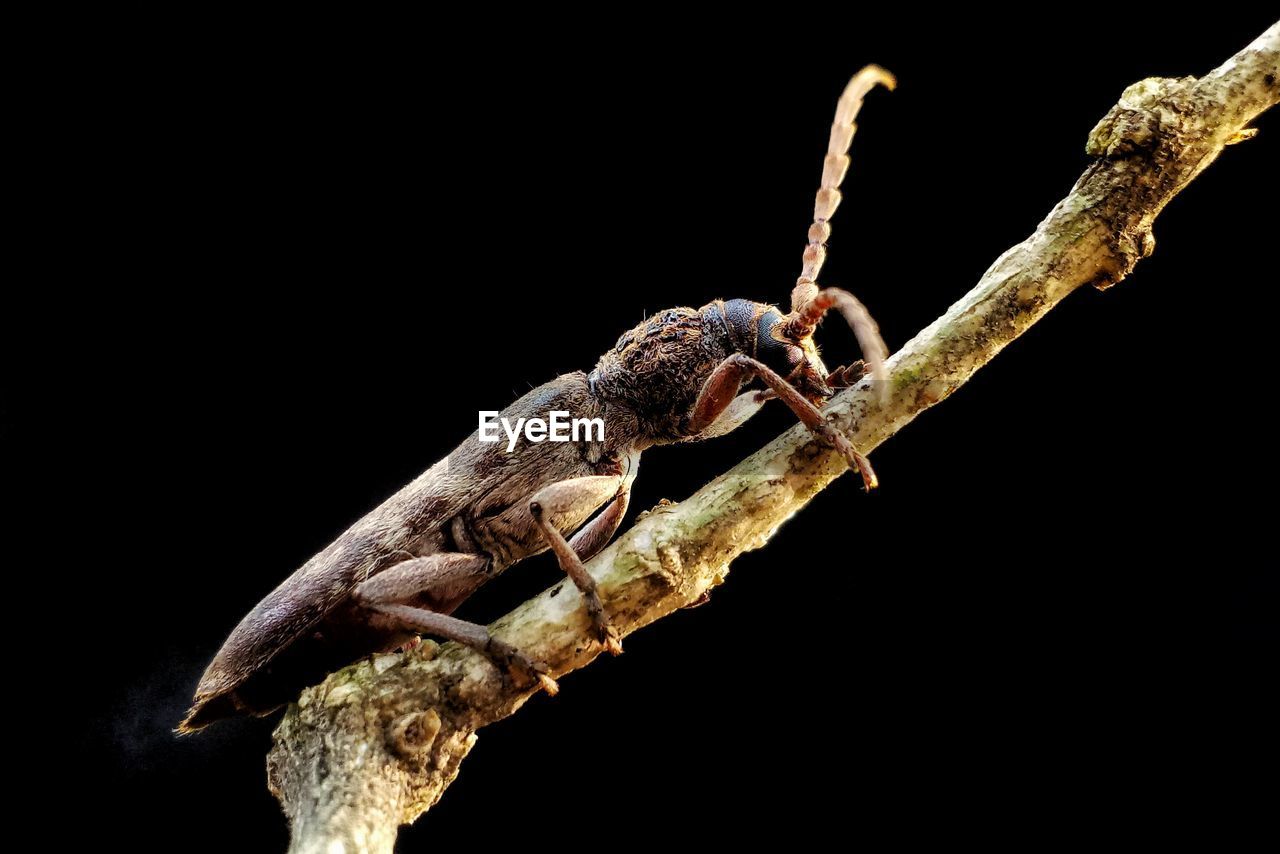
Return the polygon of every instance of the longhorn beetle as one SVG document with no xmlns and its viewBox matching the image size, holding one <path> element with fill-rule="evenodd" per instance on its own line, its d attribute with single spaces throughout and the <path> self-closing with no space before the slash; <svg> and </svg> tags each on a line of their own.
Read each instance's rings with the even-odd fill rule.
<svg viewBox="0 0 1280 854">
<path fill-rule="evenodd" d="M 772 397 L 780 398 L 816 435 L 836 448 L 861 475 L 866 489 L 877 486 L 870 462 L 825 420 L 817 406 L 869 372 L 883 392 L 883 361 L 888 352 L 869 313 L 849 292 L 816 285 L 848 161 L 848 152 L 863 97 L 878 83 L 892 90 L 895 78 L 879 67 L 869 65 L 853 77 L 838 101 L 800 275 L 787 314 L 770 305 L 737 299 L 662 311 L 621 336 L 590 373 L 569 373 L 530 391 L 500 414 L 513 421 L 562 409 L 573 417 L 604 418 L 606 436 L 574 442 L 520 442 L 511 454 L 500 444 L 480 442 L 478 433 L 354 525 L 271 592 L 237 626 L 200 679 L 193 706 L 177 730 L 185 734 L 239 713 L 265 714 L 291 700 L 304 687 L 363 655 L 398 648 L 420 633 L 454 640 L 480 651 L 524 684 L 535 681 L 552 694 L 557 686 L 543 668 L 481 626 L 449 615 L 484 583 L 518 561 L 550 548 L 581 594 L 597 640 L 614 655 L 622 648 L 584 563 L 610 540 L 625 514 L 640 452 L 651 446 L 713 438 L 735 429 Z M 834 307 L 855 332 L 865 360 L 828 373 L 811 336 L 822 317 Z M 754 378 L 766 388 L 738 394 Z"/>
</svg>

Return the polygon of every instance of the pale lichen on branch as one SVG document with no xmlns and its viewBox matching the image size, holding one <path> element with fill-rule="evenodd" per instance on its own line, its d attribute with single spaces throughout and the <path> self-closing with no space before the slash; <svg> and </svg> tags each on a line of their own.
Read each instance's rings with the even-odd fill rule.
<svg viewBox="0 0 1280 854">
<path fill-rule="evenodd" d="M 1150 79 L 1133 84 L 1088 136 L 1087 151 L 1095 158 L 1070 192 L 1025 240 L 998 258 L 975 287 L 887 361 L 888 396 L 873 393 L 869 379 L 836 397 L 826 411 L 862 451 L 869 451 L 949 394 L 1072 291 L 1085 284 L 1105 288 L 1123 279 L 1154 247 L 1151 224 L 1167 202 L 1232 143 L 1248 137 L 1247 124 L 1280 99 L 1280 24 L 1275 24 L 1241 52 L 1202 78 Z M 408 654 L 383 656 L 348 667 L 303 694 L 278 727 L 268 763 L 270 784 L 290 816 L 294 851 L 391 851 L 398 825 L 412 821 L 439 799 L 474 744 L 476 730 L 515 712 L 529 697 L 480 655 L 457 645 L 426 642 Z M 798 425 L 680 504 L 657 508 L 588 564 L 617 628 L 628 634 L 688 604 L 723 580 L 736 556 L 763 545 L 783 522 L 847 468 L 841 456 L 813 441 L 809 431 Z M 578 591 L 563 582 L 515 609 L 492 626 L 495 634 L 547 663 L 556 676 L 586 666 L 598 653 Z"/>
</svg>

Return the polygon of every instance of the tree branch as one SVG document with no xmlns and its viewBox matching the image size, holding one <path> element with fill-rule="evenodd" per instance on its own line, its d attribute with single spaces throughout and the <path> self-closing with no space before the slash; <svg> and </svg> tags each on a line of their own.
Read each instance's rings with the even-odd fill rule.
<svg viewBox="0 0 1280 854">
<path fill-rule="evenodd" d="M 1151 223 L 1168 202 L 1229 144 L 1247 137 L 1246 125 L 1280 98 L 1280 23 L 1235 56 L 1203 78 L 1148 79 L 1132 85 L 1088 136 L 1087 150 L 1096 159 L 1029 238 L 1001 255 L 970 292 L 902 348 L 887 364 L 891 393 L 882 401 L 866 381 L 836 397 L 827 415 L 866 453 L 952 392 L 1067 295 L 1084 284 L 1104 288 L 1121 281 L 1154 247 Z M 294 852 L 391 852 L 398 824 L 412 822 L 440 798 L 476 739 L 475 731 L 515 712 L 532 694 L 516 688 L 484 658 L 458 645 L 424 642 L 417 650 L 351 665 L 301 695 L 277 729 L 268 762 L 269 784 L 291 820 Z M 736 556 L 765 544 L 777 528 L 847 468 L 845 462 L 798 425 L 679 505 L 657 507 L 588 565 L 617 627 L 626 635 L 688 604 L 724 579 Z M 580 595 L 564 581 L 494 623 L 495 634 L 548 664 L 557 676 L 584 666 L 598 655 Z"/>
</svg>

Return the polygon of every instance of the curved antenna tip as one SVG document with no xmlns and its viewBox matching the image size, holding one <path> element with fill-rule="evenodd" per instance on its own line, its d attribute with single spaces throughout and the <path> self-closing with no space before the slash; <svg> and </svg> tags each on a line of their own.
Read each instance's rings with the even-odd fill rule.
<svg viewBox="0 0 1280 854">
<path fill-rule="evenodd" d="M 886 69 L 876 64 L 869 64 L 859 71 L 852 80 L 862 81 L 867 85 L 864 91 L 868 91 L 877 83 L 891 91 L 895 89 L 897 84 L 896 77 Z"/>
</svg>

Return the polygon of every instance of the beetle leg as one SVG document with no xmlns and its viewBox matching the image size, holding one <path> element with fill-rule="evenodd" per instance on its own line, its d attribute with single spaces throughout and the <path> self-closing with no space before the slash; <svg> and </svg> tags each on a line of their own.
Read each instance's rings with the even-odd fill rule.
<svg viewBox="0 0 1280 854">
<path fill-rule="evenodd" d="M 421 605 L 432 611 L 449 614 L 488 580 L 491 561 L 487 556 L 467 553 L 446 552 L 432 554 L 395 564 L 359 584 L 354 593 L 359 600 L 371 602 Z"/>
<path fill-rule="evenodd" d="M 734 430 L 755 414 L 765 402 L 775 396 L 766 390 L 746 392 L 735 397 L 707 424 L 698 432 L 681 441 L 689 442 L 706 440 L 724 435 Z"/>
<path fill-rule="evenodd" d="M 726 358 L 713 372 L 704 383 L 696 401 L 686 429 L 692 436 L 700 438 L 704 431 L 708 430 L 730 407 L 733 402 L 741 397 L 736 396 L 747 378 L 748 372 L 735 369 L 725 369 L 729 362 Z"/>
<path fill-rule="evenodd" d="M 825 379 L 826 384 L 833 390 L 839 390 L 851 387 L 857 384 L 868 371 L 863 360 L 857 360 L 849 365 L 832 370 Z M 754 393 L 761 402 L 776 398 L 776 393 L 769 389 Z"/>
<path fill-rule="evenodd" d="M 820 410 L 782 377 L 760 362 L 744 354 L 738 353 L 726 357 L 707 379 L 694 406 L 689 429 L 698 430 L 712 422 L 726 407 L 743 383 L 752 376 L 758 377 L 776 394 L 813 433 L 829 443 L 845 457 L 851 467 L 860 472 L 866 490 L 876 488 L 877 480 L 869 461 L 838 431 L 825 420 Z"/>
<path fill-rule="evenodd" d="M 517 676 L 527 686 L 531 683 L 539 686 L 552 695 L 558 694 L 558 685 L 542 665 L 534 662 L 514 647 L 492 635 L 486 627 L 447 615 L 408 605 L 361 601 L 364 607 L 387 620 L 398 628 L 422 634 L 427 634 L 456 641 L 483 654 L 500 668 Z"/>
<path fill-rule="evenodd" d="M 858 360 L 846 366 L 837 368 L 830 372 L 826 380 L 827 385 L 833 389 L 842 389 L 851 387 L 859 382 L 868 372 L 868 368 L 863 360 Z"/>
<path fill-rule="evenodd" d="M 546 670 L 506 643 L 492 636 L 486 627 L 450 616 L 446 613 L 468 596 L 486 580 L 490 559 L 480 555 L 457 553 L 440 553 L 405 561 L 381 572 L 358 585 L 353 592 L 353 597 L 361 606 L 393 624 L 395 628 L 457 641 L 484 654 L 500 667 L 517 675 L 522 681 L 536 681 L 552 695 L 559 689 Z M 439 611 L 404 603 L 423 600 L 441 606 Z"/>
<path fill-rule="evenodd" d="M 590 502 L 598 506 L 600 489 L 608 487 L 611 479 L 617 491 L 611 505 L 573 539 L 589 556 L 608 540 L 603 531 L 616 529 L 625 511 L 628 495 L 623 480 L 595 476 L 570 479 L 555 483 L 536 492 L 529 502 L 530 513 L 556 556 L 561 567 L 581 593 L 598 639 L 610 653 L 616 655 L 623 652 L 619 636 L 609 620 L 598 592 L 596 581 L 587 570 L 579 553 L 564 537 L 552 520 L 582 502 Z"/>
<path fill-rule="evenodd" d="M 623 487 L 600 513 L 578 531 L 569 541 L 569 545 L 582 563 L 588 561 L 607 544 L 619 528 L 628 507 L 630 491 L 629 487 Z"/>
</svg>

